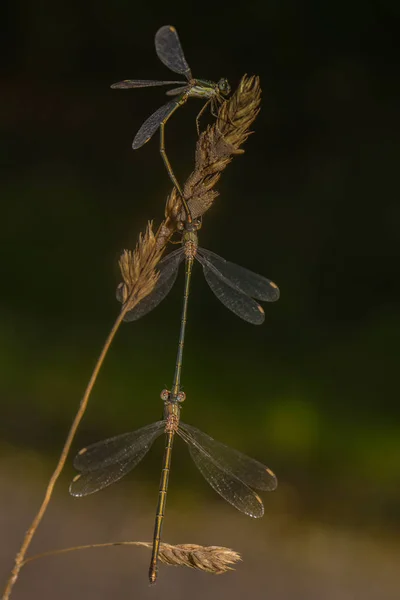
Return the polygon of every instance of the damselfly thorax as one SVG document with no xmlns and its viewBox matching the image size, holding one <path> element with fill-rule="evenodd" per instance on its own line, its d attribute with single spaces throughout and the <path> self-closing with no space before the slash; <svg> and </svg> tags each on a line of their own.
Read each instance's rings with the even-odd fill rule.
<svg viewBox="0 0 400 600">
<path fill-rule="evenodd" d="M 167 433 L 173 431 L 175 434 L 178 430 L 180 420 L 180 416 L 181 404 L 186 398 L 186 394 L 182 391 L 178 391 L 176 395 L 172 394 L 170 390 L 164 389 L 161 393 L 161 398 L 164 402 L 164 411 L 165 427 L 164 431 Z"/>
</svg>

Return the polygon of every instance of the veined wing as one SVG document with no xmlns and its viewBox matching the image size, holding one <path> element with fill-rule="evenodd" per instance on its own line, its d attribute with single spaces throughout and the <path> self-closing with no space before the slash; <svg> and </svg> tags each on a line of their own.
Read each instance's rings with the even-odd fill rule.
<svg viewBox="0 0 400 600">
<path fill-rule="evenodd" d="M 190 87 L 186 85 L 180 87 L 171 89 L 166 92 L 166 95 L 170 96 L 174 96 L 182 94 L 186 92 L 189 88 Z"/>
<path fill-rule="evenodd" d="M 184 248 L 182 247 L 169 254 L 160 261 L 156 268 L 159 273 L 159 277 L 153 291 L 140 302 L 133 309 L 126 313 L 123 321 L 131 322 L 139 319 L 155 308 L 166 296 L 174 285 L 177 277 L 179 264 L 184 258 Z M 124 282 L 118 286 L 116 293 L 117 300 L 122 303 L 125 301 L 124 292 Z"/>
<path fill-rule="evenodd" d="M 147 87 L 160 86 L 174 84 L 182 84 L 185 82 L 179 81 L 171 81 L 149 80 L 124 80 L 113 84 L 110 87 L 113 89 L 123 89 L 138 88 Z"/>
<path fill-rule="evenodd" d="M 176 29 L 172 26 L 167 25 L 160 28 L 155 35 L 155 45 L 157 54 L 162 63 L 171 70 L 177 73 L 184 75 L 188 80 L 192 79 L 192 76 L 190 68 L 185 58 L 179 39 Z"/>
<path fill-rule="evenodd" d="M 71 482 L 69 490 L 71 495 L 79 497 L 89 495 L 102 489 L 119 480 L 137 465 L 146 454 L 157 437 L 164 431 L 165 421 L 159 421 L 132 432 L 123 434 L 96 443 L 82 449 L 74 459 L 74 466 L 80 473 Z"/>
<path fill-rule="evenodd" d="M 198 248 L 198 252 L 203 256 L 205 260 L 221 273 L 226 280 L 237 289 L 250 296 L 258 300 L 273 302 L 279 299 L 280 294 L 279 289 L 275 283 L 264 277 L 238 265 L 228 261 L 216 254 L 203 248 Z"/>
<path fill-rule="evenodd" d="M 256 460 L 224 444 L 215 440 L 207 434 L 196 428 L 185 423 L 181 423 L 182 429 L 200 446 L 225 470 L 232 473 L 249 486 L 256 489 L 266 491 L 273 491 L 277 486 L 277 479 L 274 473 L 268 467 Z"/>
<path fill-rule="evenodd" d="M 138 149 L 150 139 L 163 121 L 167 119 L 178 107 L 179 103 L 175 99 L 162 106 L 151 115 L 141 126 L 135 137 L 132 145 L 133 149 Z"/>
<path fill-rule="evenodd" d="M 248 322 L 258 325 L 263 324 L 265 317 L 264 310 L 256 301 L 236 287 L 226 278 L 209 262 L 200 254 L 197 252 L 196 257 L 202 265 L 205 278 L 211 289 L 220 301 L 229 309 L 238 316 Z"/>
<path fill-rule="evenodd" d="M 181 422 L 177 432 L 183 440 L 188 444 L 190 454 L 197 467 L 204 477 L 214 490 L 237 509 L 251 517 L 258 518 L 262 517 L 264 513 L 264 507 L 261 499 L 247 484 L 234 474 L 232 470 L 226 470 L 219 461 L 217 456 L 211 455 L 208 451 L 189 430 L 186 425 Z"/>
</svg>

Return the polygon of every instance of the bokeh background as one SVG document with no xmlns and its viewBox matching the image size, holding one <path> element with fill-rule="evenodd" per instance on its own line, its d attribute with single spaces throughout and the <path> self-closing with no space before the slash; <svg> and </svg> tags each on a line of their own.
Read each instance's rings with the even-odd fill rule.
<svg viewBox="0 0 400 600">
<path fill-rule="evenodd" d="M 192 465 L 182 442 L 176 442 L 163 540 L 230 546 L 243 553 L 243 561 L 233 573 L 219 577 L 161 566 L 157 587 L 147 587 L 147 551 L 115 548 L 46 559 L 26 567 L 16 587 L 14 598 L 188 598 L 242 598 L 245 593 L 271 599 L 393 599 L 399 597 L 400 439 L 398 376 L 399 304 L 399 184 L 398 41 L 399 4 L 393 0 L 217 3 L 102 1 L 15 1 L 9 3 L 1 41 L 4 69 L 1 78 L 1 191 L 0 432 L 0 576 L 5 580 L 22 537 L 34 515 L 97 356 L 119 308 L 115 300 L 120 250 L 133 247 L 148 218 L 160 222 L 170 185 L 158 152 L 157 138 L 135 153 L 130 144 L 142 121 L 165 100 L 162 88 L 114 92 L 109 85 L 124 78 L 172 78 L 155 54 L 153 38 L 160 25 L 175 24 L 194 75 L 216 80 L 225 75 L 235 89 L 244 72 L 261 76 L 263 106 L 245 150 L 226 170 L 218 187 L 221 196 L 205 217 L 200 244 L 279 283 L 281 301 L 266 307 L 266 323 L 258 329 L 238 319 L 217 302 L 196 265 L 182 378 L 187 397 L 183 419 L 267 464 L 277 473 L 280 485 L 275 493 L 263 495 L 266 516 L 257 522 L 238 513 L 215 494 Z M 159 419 L 162 406 L 158 393 L 172 382 L 177 341 L 183 280 L 182 274 L 169 297 L 142 321 L 122 326 L 104 366 L 73 449 Z M 160 441 L 133 474 L 102 493 L 79 501 L 68 496 L 67 486 L 74 473 L 70 459 L 51 506 L 31 548 L 32 553 L 70 545 L 121 539 L 148 540 L 152 534 L 162 452 Z M 192 169 L 196 135 L 194 120 L 201 103 L 193 99 L 167 123 L 167 149 L 176 173 L 182 182 Z"/>
</svg>

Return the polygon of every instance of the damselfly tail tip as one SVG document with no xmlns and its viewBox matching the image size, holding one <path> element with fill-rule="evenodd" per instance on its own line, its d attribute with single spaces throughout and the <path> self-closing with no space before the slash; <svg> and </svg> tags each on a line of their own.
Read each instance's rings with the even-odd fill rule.
<svg viewBox="0 0 400 600">
<path fill-rule="evenodd" d="M 149 579 L 150 585 L 154 585 L 156 583 L 157 575 L 157 570 L 152 567 L 150 567 L 149 574 Z"/>
</svg>

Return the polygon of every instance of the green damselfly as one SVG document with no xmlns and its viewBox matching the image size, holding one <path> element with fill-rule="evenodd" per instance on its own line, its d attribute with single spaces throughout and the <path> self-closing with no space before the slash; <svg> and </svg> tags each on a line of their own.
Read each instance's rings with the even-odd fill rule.
<svg viewBox="0 0 400 600">
<path fill-rule="evenodd" d="M 137 150 L 149 140 L 160 127 L 160 151 L 168 173 L 182 200 L 188 221 L 191 222 L 191 214 L 181 188 L 174 174 L 165 149 L 164 128 L 166 123 L 175 111 L 187 101 L 189 97 L 199 97 L 207 100 L 196 119 L 197 131 L 199 135 L 199 120 L 208 105 L 210 105 L 212 114 L 216 114 L 216 107 L 230 92 L 230 86 L 226 78 L 221 78 L 217 83 L 207 80 L 193 78 L 190 68 L 185 58 L 176 29 L 168 25 L 160 28 L 155 35 L 155 44 L 156 52 L 161 62 L 172 71 L 184 76 L 187 81 L 132 80 L 126 80 L 113 84 L 110 88 L 117 89 L 125 89 L 180 84 L 180 87 L 169 90 L 165 94 L 177 97 L 158 109 L 142 124 L 133 141 L 132 148 Z"/>
<path fill-rule="evenodd" d="M 74 496 L 85 496 L 98 491 L 119 480 L 136 466 L 143 458 L 157 438 L 164 432 L 166 438 L 155 523 L 152 554 L 149 571 L 149 581 L 155 583 L 157 576 L 157 566 L 162 527 L 165 511 L 174 437 L 177 433 L 187 444 L 192 458 L 199 470 L 214 490 L 241 512 L 255 518 L 263 517 L 264 511 L 262 500 L 254 490 L 273 491 L 277 485 L 277 480 L 273 472 L 263 464 L 215 440 L 196 428 L 180 421 L 181 406 L 186 397 L 181 388 L 181 376 L 190 284 L 192 268 L 197 249 L 197 231 L 198 223 L 186 224 L 186 229 L 183 235 L 183 245 L 185 264 L 184 296 L 175 372 L 171 391 L 164 389 L 161 394 L 164 405 L 163 419 L 135 431 L 116 436 L 96 443 L 81 450 L 74 460 L 74 466 L 80 473 L 73 480 L 70 486 L 70 493 Z"/>
</svg>

